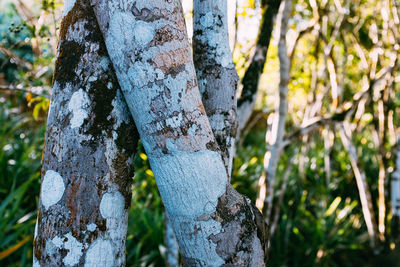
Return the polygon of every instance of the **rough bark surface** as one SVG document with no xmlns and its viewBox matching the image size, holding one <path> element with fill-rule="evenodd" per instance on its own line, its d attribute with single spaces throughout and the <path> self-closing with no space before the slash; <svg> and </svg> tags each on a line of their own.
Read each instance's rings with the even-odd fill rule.
<svg viewBox="0 0 400 267">
<path fill-rule="evenodd" d="M 202 103 L 188 40 L 181 4 L 179 0 L 129 1 L 107 0 L 93 0 L 94 9 L 125 98 L 138 129 L 166 209 L 170 215 L 185 266 L 220 266 L 228 264 L 248 266 L 264 266 L 265 256 L 265 227 L 261 215 L 247 199 L 236 192 L 227 182 L 226 170 Z"/>
<path fill-rule="evenodd" d="M 194 6 L 193 27 L 194 31 L 193 38 L 193 45 L 194 61 L 200 92 L 202 96 L 202 101 L 208 117 L 216 140 L 219 146 L 229 178 L 232 170 L 233 154 L 233 150 L 235 141 L 237 120 L 236 115 L 237 102 L 236 97 L 236 89 L 238 78 L 237 72 L 233 63 L 231 52 L 229 45 L 227 13 L 227 0 L 194 0 Z"/>
<path fill-rule="evenodd" d="M 125 244 L 128 214 L 131 198 L 131 179 L 133 175 L 133 158 L 138 138 L 131 116 L 121 93 L 99 28 L 91 6 L 87 0 L 78 0 L 74 2 L 66 2 L 63 20 L 61 24 L 59 45 L 46 136 L 46 143 L 44 151 L 39 212 L 34 243 L 34 266 L 125 266 Z"/>
<path fill-rule="evenodd" d="M 237 139 L 239 139 L 242 131 L 246 125 L 253 111 L 256 100 L 259 81 L 265 65 L 275 17 L 278 12 L 281 0 L 263 0 L 262 2 L 263 12 L 257 41 L 256 43 L 255 52 L 251 62 L 242 80 L 242 90 L 241 95 L 238 100 L 237 116 L 238 118 Z"/>
</svg>

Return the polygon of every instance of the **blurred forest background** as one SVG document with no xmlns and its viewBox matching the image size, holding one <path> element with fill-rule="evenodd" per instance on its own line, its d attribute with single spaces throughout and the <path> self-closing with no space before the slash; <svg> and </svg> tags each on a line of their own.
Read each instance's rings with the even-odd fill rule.
<svg viewBox="0 0 400 267">
<path fill-rule="evenodd" d="M 248 196 L 264 213 L 271 226 L 269 266 L 391 266 L 400 266 L 400 71 L 399 67 L 400 5 L 399 0 L 293 0 L 286 40 L 280 39 L 281 13 L 278 9 L 264 70 L 260 78 L 253 80 L 258 86 L 255 108 L 238 141 L 237 154 L 234 163 L 232 183 L 238 191 Z M 33 237 L 40 186 L 41 159 L 57 44 L 57 38 L 63 4 L 61 0 L 1 0 L 0 6 L 0 262 L 5 266 L 31 266 Z M 129 266 L 164 266 L 166 249 L 163 243 L 163 207 L 147 157 L 140 148 L 135 160 L 135 173 L 127 242 L 127 261 Z M 235 64 L 242 80 L 257 55 L 257 41 L 263 42 L 262 23 L 275 14 L 267 11 L 269 1 L 251 0 L 228 0 L 229 9 L 230 39 Z M 183 0 L 189 35 L 192 30 L 190 1 Z M 283 66 L 287 66 L 288 90 L 286 94 L 280 83 L 280 77 L 285 77 Z M 281 45 L 287 45 L 287 56 L 284 52 Z M 280 159 L 274 167 L 273 159 Z"/>
</svg>

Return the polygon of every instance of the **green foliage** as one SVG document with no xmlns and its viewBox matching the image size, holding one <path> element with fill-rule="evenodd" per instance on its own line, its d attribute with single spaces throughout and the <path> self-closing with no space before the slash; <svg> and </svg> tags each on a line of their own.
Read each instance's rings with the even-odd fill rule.
<svg viewBox="0 0 400 267">
<path fill-rule="evenodd" d="M 42 124 L 39 127 L 35 125 L 29 115 L 15 113 L 16 110 L 11 108 L 4 103 L 0 103 L 0 197 L 1 201 L 0 206 L 0 251 L 0 261 L 7 266 L 25 266 L 30 264 L 32 257 L 32 248 L 33 236 L 36 218 L 37 201 L 39 194 L 39 186 L 41 163 L 41 155 L 44 139 L 44 132 L 45 128 Z"/>
<path fill-rule="evenodd" d="M 54 61 L 59 1 L 45 0 L 35 0 L 31 18 L 25 18 L 19 13 L 17 4 L 0 3 L 0 85 L 10 85 L 0 95 L 0 262 L 7 266 L 30 266 L 32 259 L 32 244 L 40 184 L 41 157 Z M 375 256 L 369 246 L 369 241 L 360 203 L 358 190 L 348 156 L 337 136 L 328 155 L 331 161 L 331 179 L 326 176 L 324 159 L 325 151 L 321 130 L 317 130 L 308 136 L 307 143 L 298 141 L 285 149 L 279 161 L 274 200 L 276 204 L 280 195 L 284 193 L 276 232 L 271 240 L 269 266 L 377 266 L 378 261 L 381 265 L 398 266 L 399 259 L 393 256 L 389 240 L 381 245 L 381 256 Z M 163 244 L 163 205 L 146 157 L 140 144 L 135 160 L 135 173 L 132 190 L 132 204 L 130 208 L 126 255 L 128 266 L 165 266 L 165 248 Z M 354 95 L 364 89 L 363 76 L 368 76 L 369 69 L 362 67 L 361 52 L 367 56 L 375 46 L 371 29 L 375 22 L 379 30 L 384 23 L 375 10 L 375 2 L 371 0 L 361 0 L 351 5 L 330 57 L 338 66 L 335 71 L 342 88 L 341 102 L 352 102 Z M 312 34 L 306 34 L 300 40 L 293 59 L 289 89 L 289 114 L 285 131 L 290 132 L 301 123 L 307 105 L 321 93 L 330 89 L 329 74 L 325 72 L 314 80 L 312 76 L 324 69 L 326 63 L 322 53 L 326 43 Z M 266 148 L 265 142 L 266 118 L 262 119 L 249 133 L 237 151 L 233 171 L 232 182 L 234 187 L 255 202 L 258 192 L 258 181 L 263 169 L 263 159 Z M 374 210 L 377 214 L 378 176 L 377 149 L 373 141 L 372 127 L 376 120 L 376 114 L 378 96 L 368 103 L 352 138 L 357 150 L 360 168 L 364 171 L 372 194 Z M 261 95 L 256 107 L 274 109 L 279 67 L 276 42 L 271 42 L 265 73 L 260 82 Z M 339 1 L 317 1 L 321 9 L 321 16 L 327 15 L 320 31 L 326 31 L 326 40 L 331 37 L 338 17 L 335 6 Z M 297 29 L 297 25 L 313 17 L 311 1 L 296 0 L 290 24 L 291 31 Z M 242 44 L 239 39 L 234 50 L 234 61 L 242 77 L 251 54 L 252 41 L 245 38 Z M 400 92 L 398 82 L 393 82 L 393 93 L 386 104 L 388 109 L 393 111 L 393 125 L 400 126 Z M 237 18 L 239 23 L 257 16 L 255 9 L 259 1 L 245 1 L 238 11 Z M 296 157 L 290 174 L 286 191 L 280 192 L 282 179 L 291 157 Z M 328 115 L 335 111 L 330 109 L 332 100 L 329 92 L 323 96 L 321 109 L 318 114 Z M 385 161 L 389 170 L 394 168 L 391 146 L 394 142 L 389 137 L 383 148 L 387 150 Z M 386 51 L 388 45 L 383 42 L 381 49 L 386 50 L 379 56 L 378 69 L 387 64 Z M 300 171 L 300 157 L 304 158 L 304 172 Z M 47 18 L 46 23 L 38 23 L 40 14 Z M 302 148 L 298 154 L 294 155 L 295 147 Z M 359 50 L 354 43 L 354 37 L 360 45 Z M 392 231 L 387 223 L 387 236 Z M 400 73 L 398 68 L 393 75 L 398 77 Z M 378 34 L 379 41 L 385 37 Z"/>
<path fill-rule="evenodd" d="M 165 249 L 163 245 L 163 206 L 155 181 L 154 176 L 149 167 L 149 163 L 146 156 L 143 152 L 143 147 L 140 143 L 139 149 L 135 158 L 135 175 L 132 190 L 133 194 L 132 199 L 132 205 L 129 214 L 129 221 L 127 243 L 127 264 L 133 266 L 164 266 L 164 255 Z"/>
</svg>

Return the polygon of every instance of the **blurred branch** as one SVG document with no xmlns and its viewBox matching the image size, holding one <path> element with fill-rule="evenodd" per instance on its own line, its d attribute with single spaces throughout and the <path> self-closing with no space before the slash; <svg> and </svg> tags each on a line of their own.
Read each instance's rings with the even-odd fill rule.
<svg viewBox="0 0 400 267">
<path fill-rule="evenodd" d="M 370 240 L 371 247 L 376 253 L 377 230 L 377 225 L 374 214 L 372 199 L 370 190 L 367 182 L 365 173 L 359 168 L 358 163 L 358 157 L 356 151 L 356 149 L 351 140 L 351 131 L 350 124 L 345 120 L 339 129 L 340 137 L 344 146 L 348 153 L 350 160 L 351 165 L 355 176 L 360 198 L 362 209 Z"/>
<path fill-rule="evenodd" d="M 7 91 L 13 93 L 15 93 L 15 91 L 21 91 L 19 92 L 29 93 L 35 96 L 39 96 L 48 97 L 50 96 L 41 93 L 37 93 L 32 91 L 28 89 L 22 88 L 11 86 L 4 85 L 0 85 L 0 90 L 3 91 Z"/>
<path fill-rule="evenodd" d="M 5 48 L 5 47 L 0 45 L 0 52 L 9 57 L 11 62 L 16 64 L 29 70 L 31 70 L 33 69 L 33 65 L 29 62 L 23 59 L 17 55 L 12 51 L 9 49 Z"/>
</svg>

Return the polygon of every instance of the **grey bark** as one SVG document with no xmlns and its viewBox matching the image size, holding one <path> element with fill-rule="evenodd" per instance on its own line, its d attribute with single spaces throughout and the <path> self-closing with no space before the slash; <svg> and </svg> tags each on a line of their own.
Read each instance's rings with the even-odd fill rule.
<svg viewBox="0 0 400 267">
<path fill-rule="evenodd" d="M 266 231 L 261 215 L 248 199 L 238 193 L 228 184 L 225 166 L 202 103 L 186 31 L 180 0 L 162 1 L 164 0 L 142 1 L 93 0 L 92 3 L 122 90 L 138 129 L 166 209 L 170 215 L 185 266 L 220 266 L 229 264 L 248 266 L 265 266 L 265 257 Z"/>
<path fill-rule="evenodd" d="M 133 159 L 138 138 L 134 124 L 121 93 L 94 14 L 88 0 L 78 0 L 71 6 L 65 5 L 65 15 L 61 24 L 59 44 L 54 76 L 54 82 L 48 119 L 43 160 L 42 178 L 39 211 L 34 242 L 34 266 L 123 266 L 125 262 L 125 244 L 128 214 L 131 198 L 131 180 L 133 176 Z"/>
<path fill-rule="evenodd" d="M 237 122 L 236 113 L 237 106 L 236 93 L 236 89 L 238 78 L 237 72 L 233 63 L 231 52 L 229 45 L 227 13 L 227 0 L 194 0 L 194 7 L 193 30 L 194 28 L 193 45 L 194 61 L 198 82 L 203 104 L 216 140 L 219 146 L 228 174 L 228 178 L 230 178 L 232 167 Z"/>
</svg>

